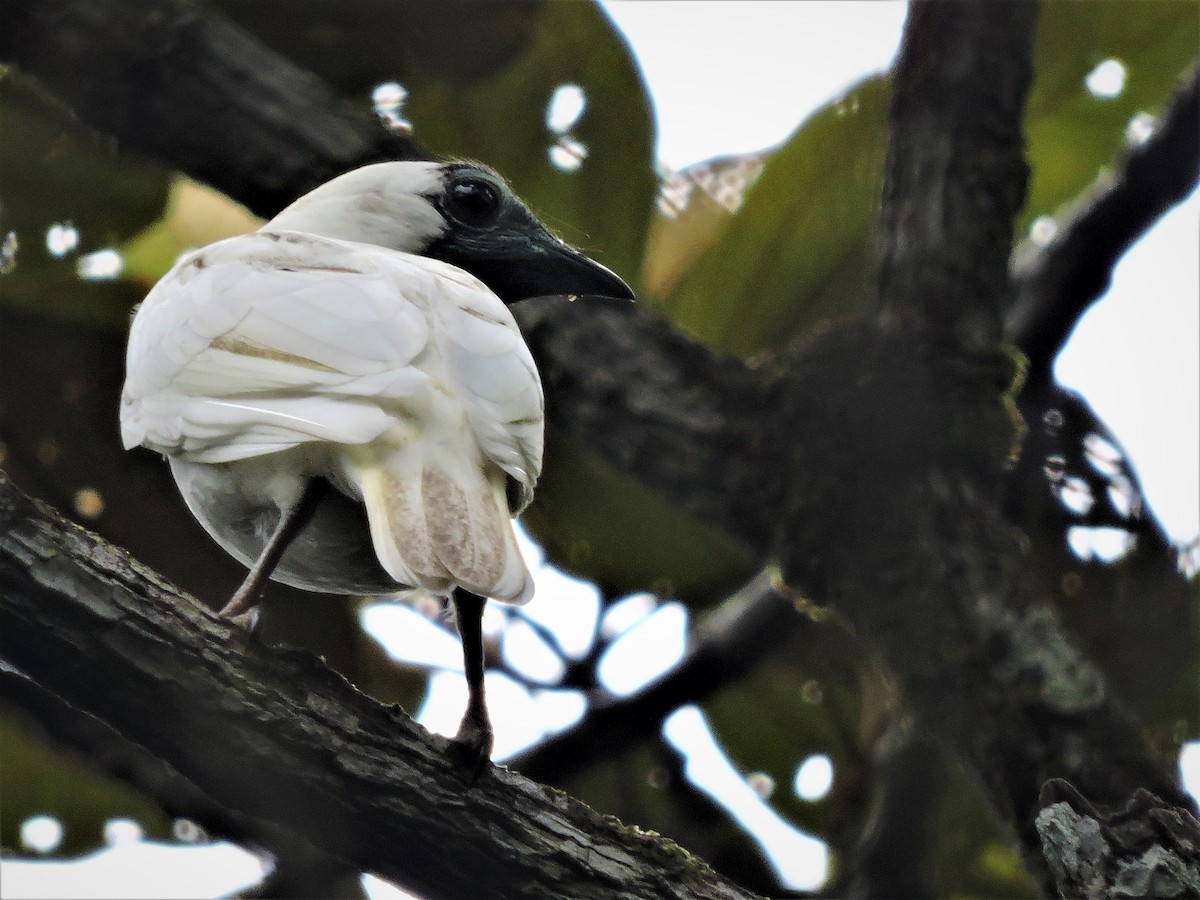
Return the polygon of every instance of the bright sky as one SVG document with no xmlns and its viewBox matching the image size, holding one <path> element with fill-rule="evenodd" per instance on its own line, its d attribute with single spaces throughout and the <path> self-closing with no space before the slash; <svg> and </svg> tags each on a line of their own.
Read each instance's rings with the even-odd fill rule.
<svg viewBox="0 0 1200 900">
<path fill-rule="evenodd" d="M 673 169 L 722 154 L 760 150 L 784 140 L 806 115 L 868 73 L 888 67 L 896 51 L 906 6 L 896 2 L 686 2 L 655 0 L 610 0 L 605 7 L 627 36 L 644 69 L 659 119 L 659 158 Z M 1197 249 L 1200 245 L 1200 202 L 1194 197 L 1127 257 L 1117 273 L 1113 293 L 1086 317 L 1058 366 L 1060 378 L 1089 397 L 1132 455 L 1152 504 L 1176 540 L 1185 541 L 1200 533 L 1200 333 Z M 256 858 L 222 844 L 200 851 L 158 847 L 132 839 L 129 828 L 115 831 L 114 848 L 78 864 L 4 861 L 4 897 L 126 897 L 217 896 L 257 882 L 262 870 Z M 687 708 L 670 718 L 665 738 L 687 752 L 689 772 L 739 819 L 753 826 L 764 849 L 798 888 L 819 884 L 824 872 L 824 846 L 782 823 L 723 759 L 700 710 Z M 377 636 L 405 634 L 452 669 L 458 665 L 458 649 L 448 635 L 422 631 L 414 618 L 398 629 L 393 619 L 411 614 L 377 606 L 364 623 Z M 419 719 L 437 731 L 453 732 L 464 696 L 460 677 L 439 676 Z M 564 691 L 511 700 L 523 712 L 532 701 L 550 727 L 564 727 L 581 709 Z M 682 613 L 667 606 L 640 626 L 643 639 L 681 651 Z M 828 790 L 828 758 L 818 755 L 804 761 L 791 788 L 805 798 Z M 559 598 L 573 592 L 582 608 L 594 610 L 595 601 L 586 588 L 544 568 L 537 573 L 539 592 Z M 496 708 L 498 744 L 515 747 L 531 739 L 504 724 L 529 720 L 527 715 L 502 716 Z M 651 608 L 647 601 L 632 598 L 608 616 L 638 618 Z M 1187 750 L 1189 788 L 1200 789 L 1200 746 Z M 364 885 L 377 900 L 400 896 L 384 883 L 368 878 Z M 511 686 L 488 680 L 495 705 L 506 705 Z M 536 598 L 529 612 L 551 624 L 556 612 L 550 603 L 540 611 Z M 517 652 L 535 666 L 534 651 Z M 1122 350 L 1116 363 L 1109 357 L 1114 346 Z"/>
<path fill-rule="evenodd" d="M 806 116 L 867 74 L 887 69 L 895 55 L 906 11 L 904 2 L 793 2 L 786 0 L 709 0 L 705 2 L 678 2 L 674 0 L 609 0 L 603 4 L 638 56 L 658 117 L 658 159 L 675 169 L 719 155 L 758 151 L 783 141 Z"/>
</svg>

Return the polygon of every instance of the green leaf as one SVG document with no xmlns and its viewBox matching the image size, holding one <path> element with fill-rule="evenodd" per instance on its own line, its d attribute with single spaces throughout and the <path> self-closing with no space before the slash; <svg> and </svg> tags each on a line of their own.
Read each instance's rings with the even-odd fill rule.
<svg viewBox="0 0 1200 900">
<path fill-rule="evenodd" d="M 1043 896 L 1031 879 L 1013 845 L 1012 837 L 999 823 L 976 776 L 960 765 L 945 765 L 943 782 L 938 785 L 937 810 L 932 825 L 934 834 L 928 845 L 930 849 L 929 869 L 934 874 L 936 896 L 956 897 L 964 900 L 1002 897 L 1018 900 Z"/>
<path fill-rule="evenodd" d="M 711 248 L 687 274 L 663 304 L 664 313 L 683 328 L 706 342 L 746 356 L 827 322 L 849 317 L 863 307 L 869 285 L 869 236 L 880 190 L 886 130 L 887 85 L 879 76 L 853 87 L 841 100 L 815 113 L 769 161 L 740 209 Z"/>
<path fill-rule="evenodd" d="M 160 277 L 166 273 L 182 253 L 191 248 L 204 246 L 219 240 L 256 230 L 263 221 L 228 197 L 212 188 L 181 175 L 171 178 L 168 198 L 163 215 L 156 222 L 120 246 L 125 264 L 123 277 L 140 282 L 144 290 L 148 291 Z"/>
<path fill-rule="evenodd" d="M 166 202 L 168 174 L 162 167 L 118 155 L 106 141 L 82 128 L 64 108 L 27 80 L 8 72 L 0 75 L 0 235 L 14 231 L 20 244 L 12 271 L 0 276 L 0 288 L 5 300 L 49 313 L 126 326 L 130 306 L 141 298 L 142 288 L 123 279 L 90 282 L 79 277 L 76 268 L 80 255 L 116 246 L 158 218 Z M 79 233 L 79 247 L 57 258 L 46 249 L 46 234 L 51 225 L 70 223 Z"/>
<path fill-rule="evenodd" d="M 1053 212 L 1085 190 L 1111 165 L 1126 145 L 1126 131 L 1131 118 L 1140 113 L 1158 113 L 1178 85 L 1182 75 L 1196 65 L 1200 36 L 1200 17 L 1192 0 L 1113 0 L 1103 3 L 1078 3 L 1061 0 L 1043 5 L 1034 48 L 1035 78 L 1026 112 L 1027 153 L 1033 170 L 1028 199 L 1017 225 L 1017 235 L 1024 234 L 1035 217 Z M 1117 59 L 1127 72 L 1122 92 L 1111 98 L 1093 96 L 1084 83 L 1088 74 L 1106 59 Z"/>
<path fill-rule="evenodd" d="M 726 157 L 688 167 L 667 177 L 660 190 L 660 199 L 648 233 L 641 277 L 642 299 L 654 303 L 661 303 L 700 257 L 718 242 L 751 185 L 761 172 L 768 153 L 755 153 L 732 157 Z"/>
<path fill-rule="evenodd" d="M 497 168 L 541 219 L 562 236 L 632 282 L 638 276 L 655 190 L 652 112 L 639 72 L 620 34 L 594 2 L 425 3 L 419 2 L 327 4 L 324 0 L 298 0 L 284 4 L 249 4 L 227 0 L 219 8 L 268 44 L 319 75 L 352 99 L 358 95 L 365 108 L 376 85 L 397 80 L 409 94 L 398 114 L 413 124 L 416 141 L 435 155 L 478 160 Z M 574 84 L 583 90 L 587 105 L 569 136 L 585 146 L 588 154 L 577 171 L 563 171 L 551 163 L 549 153 L 558 136 L 546 125 L 547 108 L 557 87 Z M 362 25 L 369 11 L 370 28 Z"/>
</svg>

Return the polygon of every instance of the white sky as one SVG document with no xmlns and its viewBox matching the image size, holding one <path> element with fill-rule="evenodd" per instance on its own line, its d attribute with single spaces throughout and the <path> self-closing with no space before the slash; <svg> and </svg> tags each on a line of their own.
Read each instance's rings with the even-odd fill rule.
<svg viewBox="0 0 1200 900">
<path fill-rule="evenodd" d="M 675 169 L 718 155 L 758 151 L 783 141 L 807 115 L 868 74 L 888 68 L 897 50 L 907 5 L 893 0 L 852 2 L 792 2 L 788 0 L 708 0 L 702 3 L 673 0 L 608 0 L 602 4 L 628 40 L 641 65 L 658 117 L 658 159 Z"/>
<path fill-rule="evenodd" d="M 888 67 L 897 47 L 906 6 L 897 2 L 686 2 L 655 0 L 611 0 L 605 5 L 640 59 L 659 117 L 659 158 L 674 169 L 717 155 L 762 150 L 785 139 L 806 115 L 868 73 Z M 1117 273 L 1113 294 L 1087 316 L 1057 369 L 1062 380 L 1087 395 L 1133 456 L 1152 504 L 1176 540 L 1188 540 L 1200 531 L 1200 281 L 1196 251 L 1200 244 L 1200 202 L 1195 198 L 1128 256 Z M 256 882 L 261 868 L 254 857 L 226 845 L 196 849 L 151 848 L 135 841 L 76 864 L 4 861 L 4 897 L 132 896 L 216 896 Z M 675 717 L 668 739 L 693 748 L 697 761 L 711 743 L 704 722 Z M 389 885 L 369 878 L 366 885 L 373 898 L 396 897 Z M 752 798 L 740 798 L 739 817 L 763 816 Z M 777 838 L 789 854 L 800 837 L 784 828 Z M 794 879 L 798 885 L 824 866 L 816 861 Z M 1193 792 L 1200 763 L 1188 769 Z M 1115 363 L 1110 357 L 1115 346 L 1122 351 Z"/>
</svg>

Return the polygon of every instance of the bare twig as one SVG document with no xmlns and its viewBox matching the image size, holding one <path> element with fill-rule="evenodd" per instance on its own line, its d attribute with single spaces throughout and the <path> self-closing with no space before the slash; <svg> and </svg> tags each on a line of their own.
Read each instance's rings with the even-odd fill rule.
<svg viewBox="0 0 1200 900">
<path fill-rule="evenodd" d="M 769 652 L 815 623 L 797 613 L 792 604 L 773 590 L 768 576 L 762 575 L 691 630 L 688 649 L 681 663 L 662 679 L 629 698 L 618 700 L 597 687 L 590 692 L 588 714 L 578 726 L 549 738 L 512 761 L 513 767 L 534 778 L 557 783 L 586 770 L 600 760 L 613 758 L 636 742 L 657 735 L 666 716 L 683 704 L 700 702 L 751 672 Z"/>
</svg>

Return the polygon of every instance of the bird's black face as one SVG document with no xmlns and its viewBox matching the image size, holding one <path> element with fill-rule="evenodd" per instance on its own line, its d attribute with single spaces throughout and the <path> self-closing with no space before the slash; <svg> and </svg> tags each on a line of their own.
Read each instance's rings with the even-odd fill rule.
<svg viewBox="0 0 1200 900">
<path fill-rule="evenodd" d="M 567 294 L 594 295 L 633 300 L 633 292 L 618 276 L 550 234 L 497 175 L 482 167 L 458 163 L 446 166 L 441 193 L 429 198 L 447 223 L 447 231 L 421 254 L 448 262 L 477 276 L 507 305 L 531 297 Z"/>
</svg>

